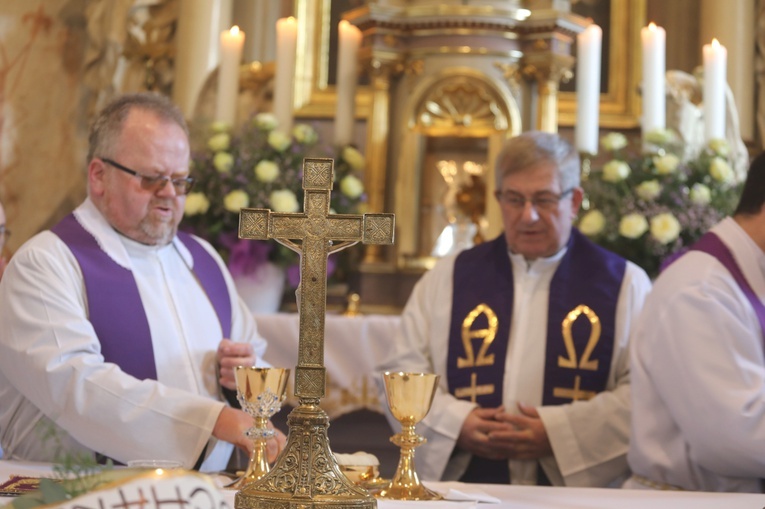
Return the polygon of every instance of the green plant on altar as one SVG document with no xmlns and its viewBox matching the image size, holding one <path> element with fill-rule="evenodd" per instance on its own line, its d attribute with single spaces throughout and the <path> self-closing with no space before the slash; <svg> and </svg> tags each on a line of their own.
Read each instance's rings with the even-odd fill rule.
<svg viewBox="0 0 765 509">
<path fill-rule="evenodd" d="M 225 259 L 233 276 L 253 274 L 265 263 L 269 261 L 287 268 L 288 281 L 294 288 L 299 281 L 298 255 L 275 241 L 252 241 L 237 238 L 240 208 L 267 208 L 277 212 L 297 212 L 303 210 L 302 167 L 304 157 L 330 157 L 335 159 L 335 176 L 330 205 L 332 213 L 362 213 L 366 198 L 360 174 L 365 165 L 364 156 L 352 146 L 336 147 L 321 146 L 317 132 L 310 125 L 298 123 L 288 135 L 278 129 L 276 118 L 271 113 L 259 113 L 236 130 L 221 123 L 213 123 L 205 134 L 205 144 L 200 150 L 193 150 L 190 173 L 196 180 L 194 189 L 187 197 L 182 228 L 208 240 Z M 330 270 L 337 264 L 337 260 L 330 260 Z"/>
<path fill-rule="evenodd" d="M 684 148 L 677 135 L 672 130 L 655 130 L 645 136 L 645 149 L 637 156 L 628 154 L 628 141 L 621 133 L 611 133 L 601 139 L 601 145 L 612 157 L 602 167 L 593 169 L 583 180 L 585 200 L 577 222 L 578 228 L 594 241 L 643 267 L 650 276 L 655 277 L 668 257 L 687 248 L 712 226 L 735 209 L 739 196 L 740 186 L 729 157 L 730 150 L 726 140 L 712 140 L 696 154 L 691 157 L 683 157 Z"/>
<path fill-rule="evenodd" d="M 39 479 L 39 487 L 34 491 L 21 495 L 10 502 L 7 506 L 13 509 L 29 509 L 68 501 L 76 497 L 89 492 L 112 480 L 116 477 L 117 472 L 113 470 L 113 463 L 110 459 L 104 464 L 98 464 L 92 453 L 82 452 L 63 452 L 60 436 L 55 427 L 42 425 L 38 427 L 41 434 L 41 440 L 46 443 L 47 447 L 55 451 L 55 458 L 52 469 L 53 477 Z"/>
</svg>

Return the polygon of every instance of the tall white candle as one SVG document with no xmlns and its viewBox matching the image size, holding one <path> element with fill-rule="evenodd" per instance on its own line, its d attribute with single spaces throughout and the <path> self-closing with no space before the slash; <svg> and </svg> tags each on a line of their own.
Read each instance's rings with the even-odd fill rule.
<svg viewBox="0 0 765 509">
<path fill-rule="evenodd" d="M 293 101 L 297 35 L 297 24 L 294 17 L 277 19 L 276 28 L 277 36 L 276 59 L 276 68 L 274 82 L 273 105 L 273 112 L 278 122 L 277 129 L 285 133 L 289 133 L 292 127 Z"/>
<path fill-rule="evenodd" d="M 346 20 L 341 20 L 338 25 L 338 34 L 339 44 L 337 60 L 336 93 L 335 136 L 334 142 L 338 146 L 345 146 L 352 142 L 355 113 L 355 94 L 357 82 L 357 57 L 362 38 L 361 31 Z"/>
<path fill-rule="evenodd" d="M 664 29 L 657 26 L 652 22 L 641 30 L 642 54 L 643 63 L 642 68 L 643 72 L 642 83 L 642 107 L 643 111 L 642 122 L 643 135 L 655 129 L 664 129 L 666 125 L 666 89 L 665 85 L 666 57 L 666 34 Z"/>
<path fill-rule="evenodd" d="M 231 23 L 223 25 L 221 20 L 223 12 L 221 0 L 199 0 L 179 3 L 179 9 L 176 42 L 175 75 L 173 87 L 173 98 L 188 119 L 193 117 L 199 94 L 209 73 L 213 71 L 219 62 L 218 40 L 220 31 Z"/>
<path fill-rule="evenodd" d="M 725 138 L 725 120 L 726 108 L 725 101 L 727 54 L 726 48 L 719 43 L 717 39 L 713 39 L 711 44 L 704 44 L 703 49 L 703 72 L 704 76 L 703 91 L 703 104 L 705 139 L 708 141 L 712 139 Z"/>
<path fill-rule="evenodd" d="M 233 126 L 236 120 L 236 110 L 239 88 L 239 68 L 241 61 L 245 34 L 235 25 L 230 30 L 222 32 L 220 36 L 220 63 L 218 71 L 218 87 L 216 101 L 215 119 Z"/>
<path fill-rule="evenodd" d="M 577 109 L 575 135 L 576 147 L 580 153 L 597 154 L 598 150 L 599 116 L 599 107 L 601 72 L 602 29 L 597 25 L 591 24 L 584 31 L 577 35 L 577 57 L 576 80 Z"/>
</svg>

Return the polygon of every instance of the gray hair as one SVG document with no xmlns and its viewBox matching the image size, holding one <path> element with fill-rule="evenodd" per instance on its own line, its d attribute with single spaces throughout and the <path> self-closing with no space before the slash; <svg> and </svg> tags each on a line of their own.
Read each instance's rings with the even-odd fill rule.
<svg viewBox="0 0 765 509">
<path fill-rule="evenodd" d="M 122 95 L 114 99 L 103 108 L 96 118 L 91 127 L 88 140 L 89 146 L 87 157 L 87 162 L 100 155 L 110 155 L 118 138 L 122 131 L 123 123 L 133 108 L 151 111 L 163 120 L 175 123 L 183 129 L 188 137 L 189 131 L 184 115 L 176 105 L 168 98 L 160 94 L 149 92 L 142 92 Z"/>
<path fill-rule="evenodd" d="M 522 172 L 541 163 L 552 163 L 557 167 L 561 190 L 566 190 L 580 185 L 580 172 L 581 164 L 579 154 L 571 144 L 557 134 L 538 131 L 528 131 L 506 141 L 496 160 L 495 170 L 496 190 L 501 190 L 502 181 L 508 175 Z"/>
</svg>

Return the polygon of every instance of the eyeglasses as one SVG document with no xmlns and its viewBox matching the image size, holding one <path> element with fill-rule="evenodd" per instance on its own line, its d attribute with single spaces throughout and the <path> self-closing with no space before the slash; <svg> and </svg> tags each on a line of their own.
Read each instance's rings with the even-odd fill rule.
<svg viewBox="0 0 765 509">
<path fill-rule="evenodd" d="M 0 241 L 4 241 L 8 239 L 11 235 L 11 231 L 7 229 L 5 225 L 3 224 L 4 225 L 0 225 Z"/>
<path fill-rule="evenodd" d="M 140 178 L 141 185 L 142 189 L 147 190 L 152 192 L 156 192 L 164 188 L 167 183 L 171 182 L 175 190 L 178 195 L 184 195 L 188 193 L 192 187 L 195 179 L 191 177 L 176 178 L 172 178 L 168 176 L 150 176 L 144 175 L 122 165 L 110 159 L 104 158 L 99 158 L 104 162 L 126 173 Z"/>
<path fill-rule="evenodd" d="M 502 192 L 498 191 L 495 194 L 500 203 L 504 204 L 513 209 L 521 210 L 525 208 L 527 202 L 531 203 L 535 210 L 548 212 L 555 209 L 563 198 L 572 193 L 573 188 L 569 188 L 561 193 L 557 194 L 550 192 L 541 192 L 533 195 L 532 197 L 528 198 L 518 193 L 511 191 L 506 191 Z"/>
</svg>

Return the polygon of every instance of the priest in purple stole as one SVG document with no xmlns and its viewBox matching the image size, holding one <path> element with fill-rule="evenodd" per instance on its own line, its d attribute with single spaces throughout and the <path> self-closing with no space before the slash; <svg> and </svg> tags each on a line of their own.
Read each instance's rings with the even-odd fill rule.
<svg viewBox="0 0 765 509">
<path fill-rule="evenodd" d="M 633 390 L 632 438 L 628 459 L 633 475 L 624 486 L 630 488 L 667 489 L 737 492 L 763 492 L 765 476 L 765 363 L 765 154 L 761 154 L 751 164 L 738 206 L 733 215 L 714 226 L 687 252 L 671 263 L 659 276 L 634 331 L 632 384 Z"/>
<path fill-rule="evenodd" d="M 553 133 L 529 132 L 509 140 L 496 160 L 496 197 L 503 213 L 504 235 L 439 262 L 417 284 L 402 316 L 402 326 L 389 356 L 378 365 L 379 369 L 440 373 L 441 382 L 431 410 L 418 429 L 429 441 L 415 452 L 416 470 L 425 479 L 459 480 L 471 482 L 587 486 L 617 486 L 626 478 L 630 404 L 628 340 L 631 325 L 651 287 L 645 271 L 592 243 L 572 226 L 583 198 L 578 154 L 570 144 Z"/>
<path fill-rule="evenodd" d="M 189 469 L 224 470 L 235 445 L 249 452 L 253 442 L 244 435 L 253 418 L 226 401 L 235 389 L 234 366 L 258 364 L 266 346 L 247 307 L 241 302 L 223 261 L 207 242 L 177 230 L 193 180 L 189 175 L 189 132 L 181 112 L 163 96 L 145 93 L 120 96 L 105 107 L 92 125 L 88 158 L 88 199 L 51 229 L 34 236 L 17 251 L 0 284 L 0 444 L 8 460 L 56 461 L 63 454 L 85 453 L 123 463 L 133 459 L 176 460 Z M 53 443 L 44 439 L 53 433 Z"/>
</svg>

